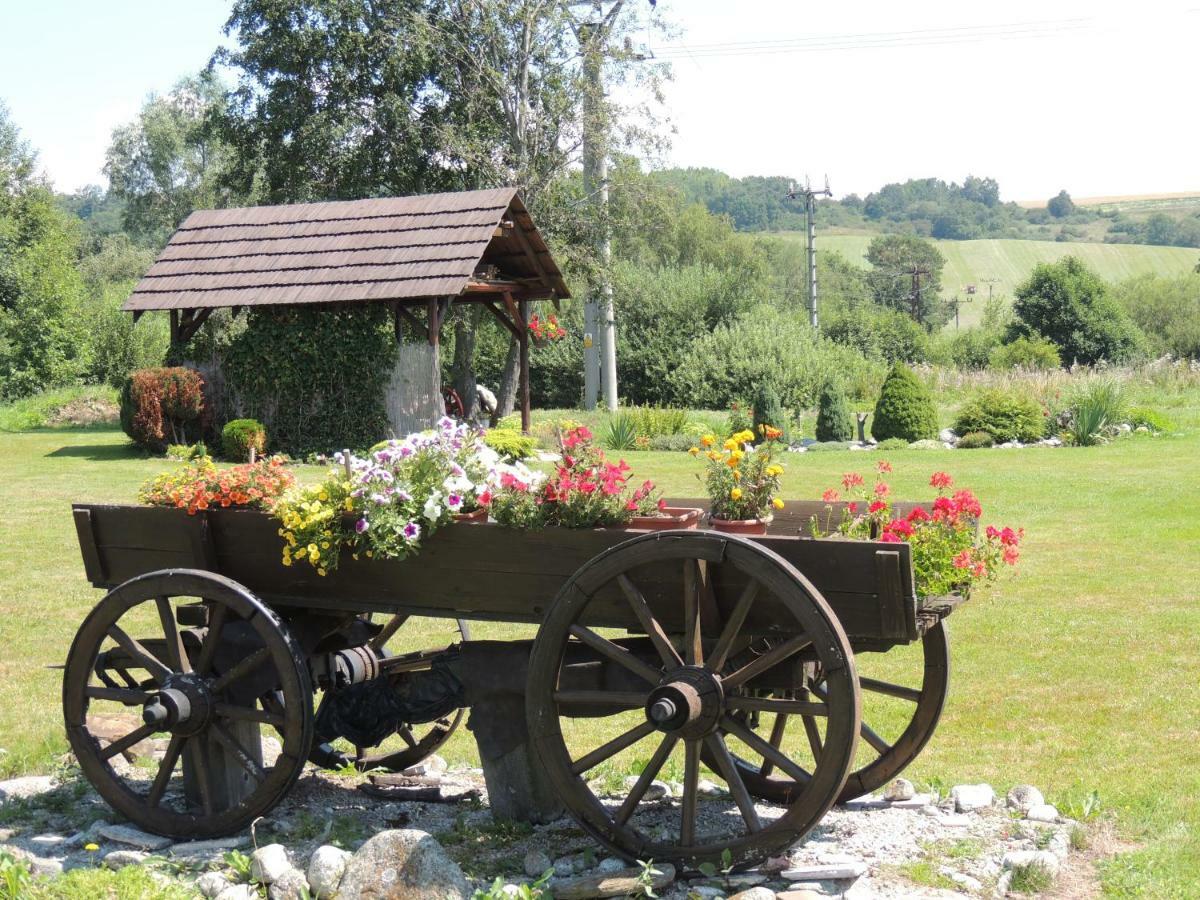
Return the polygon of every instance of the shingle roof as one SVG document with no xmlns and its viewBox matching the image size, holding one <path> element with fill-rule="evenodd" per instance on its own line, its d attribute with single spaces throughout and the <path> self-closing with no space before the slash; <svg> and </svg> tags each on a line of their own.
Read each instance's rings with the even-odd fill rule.
<svg viewBox="0 0 1200 900">
<path fill-rule="evenodd" d="M 520 281 L 535 295 L 569 297 L 560 272 L 513 187 L 394 198 L 196 211 L 183 222 L 123 306 L 124 310 L 189 309 L 251 305 L 411 300 L 460 294 L 481 264 L 495 265 L 502 278 Z M 508 219 L 514 227 L 499 228 Z"/>
</svg>

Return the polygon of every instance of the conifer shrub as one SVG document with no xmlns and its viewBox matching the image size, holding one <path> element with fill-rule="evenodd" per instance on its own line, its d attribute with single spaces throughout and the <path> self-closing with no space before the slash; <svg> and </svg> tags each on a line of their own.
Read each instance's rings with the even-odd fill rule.
<svg viewBox="0 0 1200 900">
<path fill-rule="evenodd" d="M 961 436 L 955 445 L 956 449 L 971 449 L 988 448 L 993 447 L 995 442 L 993 436 L 989 433 L 985 431 L 972 431 Z"/>
<path fill-rule="evenodd" d="M 900 438 L 911 442 L 937 437 L 937 416 L 931 393 L 910 368 L 898 362 L 893 367 L 884 381 L 875 407 L 871 433 L 878 442 L 891 438 Z"/>
<path fill-rule="evenodd" d="M 768 381 L 760 383 L 755 393 L 753 401 L 753 416 L 752 429 L 755 435 L 756 441 L 764 439 L 767 426 L 780 430 L 782 439 L 786 442 L 789 438 L 788 418 L 781 405 L 778 393 L 772 383 Z"/>
<path fill-rule="evenodd" d="M 816 441 L 825 442 L 829 441 L 848 442 L 854 439 L 854 427 L 850 408 L 845 394 L 840 385 L 831 380 L 826 382 L 818 399 L 818 412 L 815 429 Z"/>
<path fill-rule="evenodd" d="M 1041 438 L 1045 429 L 1045 416 L 1039 403 L 1033 397 L 1015 392 L 996 389 L 988 389 L 980 392 L 970 399 L 959 412 L 954 424 L 955 431 L 961 434 L 972 432 L 986 432 L 1000 443 L 1011 441 L 1031 442 Z"/>
</svg>

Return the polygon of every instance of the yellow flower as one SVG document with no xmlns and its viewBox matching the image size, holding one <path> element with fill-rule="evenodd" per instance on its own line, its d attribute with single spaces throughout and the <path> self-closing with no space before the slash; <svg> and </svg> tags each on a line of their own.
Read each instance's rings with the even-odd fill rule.
<svg viewBox="0 0 1200 900">
<path fill-rule="evenodd" d="M 290 556 L 284 556 L 282 562 L 285 567 L 290 566 L 294 563 Z"/>
<path fill-rule="evenodd" d="M 716 451 L 710 450 L 707 454 L 708 458 L 713 461 L 719 460 L 721 458 L 721 454 Z"/>
<path fill-rule="evenodd" d="M 725 450 L 730 451 L 735 451 L 738 447 L 738 442 L 735 437 L 731 437 L 724 442 L 723 446 Z"/>
<path fill-rule="evenodd" d="M 778 510 L 782 510 L 785 505 L 784 501 L 780 498 L 773 498 L 772 503 L 773 507 Z"/>
<path fill-rule="evenodd" d="M 730 492 L 731 499 L 736 501 L 741 499 L 743 495 L 743 490 L 739 487 L 734 487 Z"/>
<path fill-rule="evenodd" d="M 299 547 L 295 552 L 295 558 L 300 559 L 304 559 L 307 554 L 307 549 L 304 547 Z"/>
<path fill-rule="evenodd" d="M 317 571 L 318 571 L 319 576 L 325 576 L 327 573 L 326 569 L 322 567 L 318 567 Z"/>
<path fill-rule="evenodd" d="M 715 441 L 715 437 L 709 433 L 708 435 L 704 435 L 701 439 L 702 446 L 707 447 L 711 447 Z"/>
<path fill-rule="evenodd" d="M 324 549 L 329 549 L 330 545 L 329 541 L 323 541 L 321 544 L 321 548 Z"/>
<path fill-rule="evenodd" d="M 753 441 L 755 436 L 752 431 L 747 429 L 733 436 L 733 439 L 740 443 L 744 443 Z"/>
<path fill-rule="evenodd" d="M 84 848 L 88 853 L 93 853 L 99 850 L 99 845 L 93 842 L 89 842 L 91 843 L 86 844 Z"/>
<path fill-rule="evenodd" d="M 783 467 L 777 464 L 773 464 L 773 465 L 766 467 L 765 474 L 770 477 L 775 477 L 780 475 L 784 472 Z"/>
<path fill-rule="evenodd" d="M 731 473 L 736 482 L 741 480 L 741 474 L 740 470 L 735 468 Z"/>
<path fill-rule="evenodd" d="M 322 501 L 327 501 L 329 498 L 328 492 L 321 490 L 318 494 L 318 499 Z"/>
<path fill-rule="evenodd" d="M 697 456 L 700 452 L 698 447 L 691 447 L 688 452 L 693 456 Z"/>
</svg>

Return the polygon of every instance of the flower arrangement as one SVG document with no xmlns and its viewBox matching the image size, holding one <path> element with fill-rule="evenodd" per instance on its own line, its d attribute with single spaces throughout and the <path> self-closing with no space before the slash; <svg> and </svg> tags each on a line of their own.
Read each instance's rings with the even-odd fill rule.
<svg viewBox="0 0 1200 900">
<path fill-rule="evenodd" d="M 711 515 L 715 522 L 726 521 L 767 520 L 773 509 L 783 509 L 784 503 L 777 495 L 783 467 L 774 461 L 776 442 L 782 431 L 764 424 L 761 443 L 754 445 L 755 435 L 749 428 L 733 434 L 718 449 L 716 437 L 710 433 L 701 437 L 699 445 L 688 450 L 694 456 L 704 455 L 706 462 L 704 477 L 697 475 L 703 482 L 711 502 Z"/>
<path fill-rule="evenodd" d="M 562 339 L 567 333 L 554 314 L 550 314 L 546 319 L 540 319 L 538 315 L 534 313 L 529 322 L 528 327 L 536 343 L 554 342 Z"/>
<path fill-rule="evenodd" d="M 917 593 L 922 596 L 936 596 L 959 592 L 967 596 L 975 585 L 995 580 L 1003 565 L 1014 566 L 1019 559 L 1024 530 L 989 525 L 980 534 L 978 526 L 983 511 L 980 502 L 969 489 L 954 490 L 953 478 L 945 472 L 934 472 L 929 483 L 937 492 L 929 510 L 919 506 L 901 518 L 894 517 L 890 498 L 891 490 L 883 476 L 893 471 L 889 462 L 879 461 L 873 486 L 868 487 L 860 473 L 846 473 L 841 481 L 847 501 L 837 532 L 847 538 L 909 543 L 911 549 Z M 843 499 L 839 490 L 831 488 L 821 496 L 832 514 L 832 504 Z M 821 532 L 815 519 L 810 525 L 814 535 L 819 536 Z"/>
<path fill-rule="evenodd" d="M 139 501 L 145 504 L 186 509 L 189 515 L 195 515 L 198 511 L 216 507 L 225 508 L 234 507 L 270 510 L 294 483 L 294 477 L 286 468 L 281 457 L 275 457 L 220 470 L 209 457 L 203 456 L 169 472 L 162 473 L 143 484 L 139 492 Z"/>
<path fill-rule="evenodd" d="M 501 474 L 498 491 L 491 501 L 491 517 L 501 524 L 520 527 L 539 527 L 550 525 L 572 528 L 604 527 L 627 524 L 637 515 L 654 515 L 665 506 L 665 501 L 659 497 L 652 482 L 646 481 L 634 489 L 630 484 L 630 467 L 623 459 L 613 464 L 595 444 L 591 430 L 579 425 L 559 437 L 562 461 L 545 481 L 508 472 Z"/>
</svg>

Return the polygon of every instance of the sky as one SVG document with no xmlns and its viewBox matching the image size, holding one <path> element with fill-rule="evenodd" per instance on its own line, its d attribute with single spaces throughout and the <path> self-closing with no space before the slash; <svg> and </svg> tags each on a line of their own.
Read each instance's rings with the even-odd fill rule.
<svg viewBox="0 0 1200 900">
<path fill-rule="evenodd" d="M 1005 200 L 1044 199 L 1065 188 L 1076 197 L 1200 190 L 1200 121 L 1194 110 L 1200 28 L 1200 0 L 1143 0 L 1137 4 L 1071 0 L 980 2 L 845 0 L 832 4 L 793 0 L 661 0 L 659 7 L 680 29 L 670 40 L 644 33 L 637 40 L 674 67 L 665 110 L 675 130 L 665 164 L 719 168 L 733 175 L 781 175 L 829 182 L 835 194 L 865 194 L 890 181 L 933 176 L 961 182 L 967 174 L 996 178 Z M 0 38 L 0 97 L 60 191 L 103 182 L 101 167 L 112 129 L 134 117 L 143 100 L 202 67 L 221 40 L 230 0 L 6 1 Z"/>
</svg>

